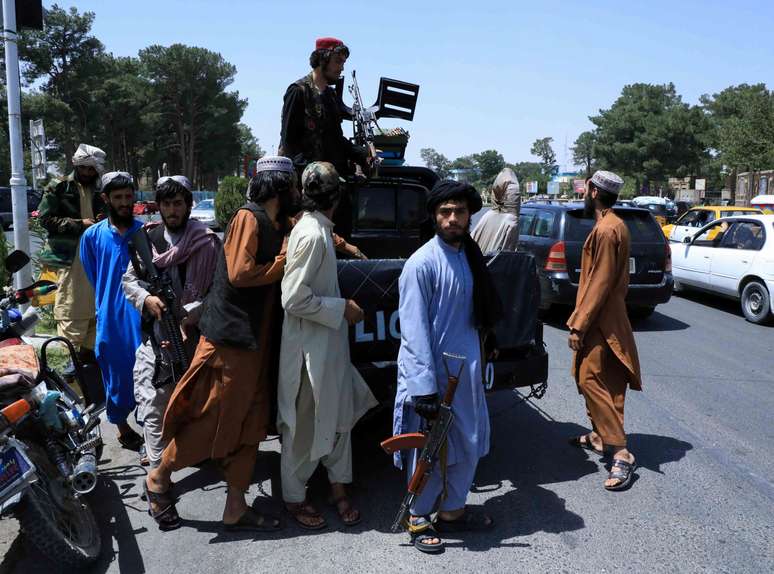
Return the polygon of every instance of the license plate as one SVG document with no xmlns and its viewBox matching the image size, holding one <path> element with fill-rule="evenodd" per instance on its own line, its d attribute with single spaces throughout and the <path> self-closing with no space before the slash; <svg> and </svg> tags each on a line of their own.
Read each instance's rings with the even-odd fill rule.
<svg viewBox="0 0 774 574">
<path fill-rule="evenodd" d="M 635 259 L 634 257 L 630 257 L 629 260 L 629 274 L 635 274 L 636 272 L 636 268 Z"/>
<path fill-rule="evenodd" d="M 25 481 L 28 476 L 34 471 L 34 467 L 29 459 L 19 450 L 12 446 L 8 446 L 0 452 L 0 500 L 7 493 L 13 490 Z"/>
</svg>

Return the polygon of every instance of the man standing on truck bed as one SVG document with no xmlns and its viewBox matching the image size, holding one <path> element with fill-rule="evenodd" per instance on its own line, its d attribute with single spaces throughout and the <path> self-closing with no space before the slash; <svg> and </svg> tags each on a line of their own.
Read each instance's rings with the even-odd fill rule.
<svg viewBox="0 0 774 574">
<path fill-rule="evenodd" d="M 413 545 L 422 552 L 435 553 L 444 547 L 438 534 L 489 529 L 494 525 L 492 518 L 465 508 L 466 498 L 472 484 L 479 459 L 488 453 L 490 432 L 489 416 L 481 378 L 484 360 L 482 352 L 499 313 L 499 301 L 480 250 L 469 234 L 470 216 L 481 209 L 482 201 L 477 191 L 469 184 L 445 180 L 437 183 L 428 196 L 427 208 L 437 233 L 407 260 L 399 280 L 399 307 L 401 342 L 398 358 L 398 384 L 394 414 L 394 435 L 419 431 L 422 418 L 431 419 L 435 417 L 448 382 L 442 356 L 444 352 L 465 356 L 466 360 L 452 406 L 455 416 L 448 435 L 446 452 L 434 469 L 425 488 L 410 510 L 409 531 Z M 400 467 L 406 463 L 409 478 L 413 475 L 417 451 L 405 458 L 396 452 L 396 465 Z M 433 528 L 429 516 L 437 507 L 439 511 Z"/>
<path fill-rule="evenodd" d="M 609 476 L 604 485 L 607 490 L 622 490 L 629 486 L 635 466 L 635 458 L 627 449 L 627 442 L 624 430 L 624 403 L 627 384 L 634 390 L 641 390 L 641 378 L 637 350 L 625 303 L 629 283 L 630 261 L 630 238 L 628 229 L 624 223 L 612 210 L 624 181 L 613 172 L 597 171 L 587 183 L 584 199 L 585 215 L 596 219 L 596 224 L 583 245 L 580 277 L 575 310 L 567 322 L 570 329 L 569 346 L 575 352 L 572 370 L 580 392 L 584 396 L 593 432 L 569 440 L 572 445 L 602 454 L 607 450 L 611 451 L 613 460 Z"/>
<path fill-rule="evenodd" d="M 350 161 L 365 168 L 368 162 L 366 149 L 354 144 L 344 137 L 341 122 L 350 115 L 333 87 L 340 77 L 350 51 L 342 41 L 334 38 L 319 38 L 310 57 L 312 72 L 290 85 L 285 93 L 282 115 L 279 155 L 288 157 L 293 161 L 299 177 L 308 164 L 315 161 L 331 162 L 339 175 L 345 176 L 354 173 Z"/>
</svg>

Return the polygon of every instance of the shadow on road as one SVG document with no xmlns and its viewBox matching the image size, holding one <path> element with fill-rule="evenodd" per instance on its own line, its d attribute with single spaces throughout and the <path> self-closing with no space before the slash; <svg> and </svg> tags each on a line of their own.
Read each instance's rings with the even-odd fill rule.
<svg viewBox="0 0 774 574">
<path fill-rule="evenodd" d="M 638 318 L 630 317 L 630 321 L 634 332 L 665 332 L 685 330 L 689 328 L 689 324 L 659 312 L 655 311 L 652 315 L 646 318 Z M 568 331 L 566 323 L 570 316 L 572 308 L 564 306 L 554 306 L 548 311 L 541 312 L 540 318 L 546 324 L 563 331 Z"/>
<path fill-rule="evenodd" d="M 647 469 L 659 474 L 665 474 L 661 469 L 661 465 L 678 461 L 685 457 L 688 451 L 693 450 L 693 445 L 685 441 L 667 436 L 632 433 L 627 436 L 629 448 L 636 457 L 638 467 Z"/>
</svg>

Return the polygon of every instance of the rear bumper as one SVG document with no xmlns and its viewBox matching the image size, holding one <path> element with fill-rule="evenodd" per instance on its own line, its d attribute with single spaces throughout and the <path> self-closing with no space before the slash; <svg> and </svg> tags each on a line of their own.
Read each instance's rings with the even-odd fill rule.
<svg viewBox="0 0 774 574">
<path fill-rule="evenodd" d="M 541 288 L 541 307 L 546 308 L 553 304 L 575 306 L 578 284 L 573 283 L 566 272 L 539 272 L 539 277 Z M 626 299 L 628 305 L 641 307 L 651 307 L 668 302 L 673 292 L 674 280 L 671 273 L 665 273 L 660 284 L 640 284 L 630 285 Z"/>
</svg>

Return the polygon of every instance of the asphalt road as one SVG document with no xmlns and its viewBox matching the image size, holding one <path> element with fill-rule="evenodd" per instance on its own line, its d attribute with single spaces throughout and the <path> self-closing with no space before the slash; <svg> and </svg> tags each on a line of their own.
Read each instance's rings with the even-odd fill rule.
<svg viewBox="0 0 774 574">
<path fill-rule="evenodd" d="M 549 391 L 543 399 L 523 403 L 517 393 L 502 392 L 489 398 L 494 430 L 490 455 L 481 462 L 470 504 L 484 507 L 498 521 L 495 531 L 448 541 L 444 556 L 424 556 L 406 544 L 408 536 L 389 534 L 389 526 L 402 494 L 402 477 L 375 445 L 384 436 L 373 428 L 357 440 L 355 498 L 364 513 L 364 523 L 349 530 L 341 526 L 332 510 L 325 510 L 331 528 L 313 535 L 291 525 L 275 535 L 226 534 L 218 526 L 225 494 L 223 483 L 212 469 L 194 469 L 176 474 L 177 489 L 182 495 L 178 508 L 186 523 L 179 531 L 160 534 L 139 497 L 139 482 L 145 473 L 131 454 L 116 448 L 109 435 L 99 488 L 91 497 L 105 536 L 103 556 L 92 572 L 152 573 L 359 572 L 417 572 L 425 568 L 453 572 L 774 572 L 774 425 L 774 328 L 745 323 L 736 304 L 708 297 L 677 297 L 635 328 L 644 375 L 644 393 L 630 393 L 627 405 L 627 429 L 639 466 L 633 487 L 625 493 L 609 493 L 601 487 L 607 472 L 599 459 L 567 445 L 566 439 L 586 430 L 585 409 L 568 372 L 571 357 L 561 317 L 551 317 L 545 332 L 551 363 Z M 0 521 L 0 552 L 7 552 L 0 571 L 30 574 L 51 571 L 50 566 L 25 551 L 12 520 Z M 278 493 L 279 458 L 277 441 L 263 444 L 249 497 L 261 508 L 279 511 L 279 503 L 259 494 L 259 485 L 269 494 Z M 325 492 L 320 481 L 312 491 L 313 501 L 325 505 Z"/>
</svg>

